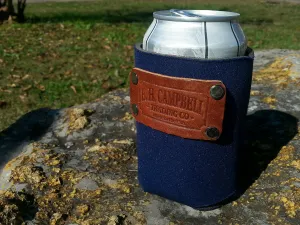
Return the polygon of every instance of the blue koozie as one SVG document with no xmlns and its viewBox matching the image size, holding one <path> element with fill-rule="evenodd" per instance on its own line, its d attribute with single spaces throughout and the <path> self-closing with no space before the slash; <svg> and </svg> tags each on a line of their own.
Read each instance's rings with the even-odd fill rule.
<svg viewBox="0 0 300 225">
<path fill-rule="evenodd" d="M 250 94 L 254 55 L 252 50 L 248 48 L 246 56 L 227 59 L 200 59 L 180 57 L 158 54 L 144 51 L 139 43 L 135 47 L 135 67 L 131 75 L 130 84 L 132 112 L 137 121 L 138 176 L 140 184 L 145 191 L 200 209 L 218 206 L 236 194 L 238 190 L 237 178 L 239 170 L 238 164 L 242 149 L 240 147 L 243 140 L 244 126 Z"/>
</svg>

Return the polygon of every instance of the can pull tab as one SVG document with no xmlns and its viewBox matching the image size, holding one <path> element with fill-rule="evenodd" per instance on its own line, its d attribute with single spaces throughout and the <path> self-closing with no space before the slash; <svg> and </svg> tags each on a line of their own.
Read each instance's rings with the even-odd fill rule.
<svg viewBox="0 0 300 225">
<path fill-rule="evenodd" d="M 172 9 L 171 8 L 170 12 L 177 15 L 184 17 L 202 17 L 202 16 L 188 12 L 184 10 Z"/>
</svg>

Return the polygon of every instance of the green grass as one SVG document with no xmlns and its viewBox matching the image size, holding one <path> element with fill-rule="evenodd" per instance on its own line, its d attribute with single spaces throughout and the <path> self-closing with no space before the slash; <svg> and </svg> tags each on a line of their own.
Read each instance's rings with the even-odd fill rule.
<svg viewBox="0 0 300 225">
<path fill-rule="evenodd" d="M 241 23 L 251 46 L 256 49 L 284 48 L 289 49 L 300 49 L 300 5 L 282 4 L 268 4 L 261 1 L 249 0 L 240 1 L 234 0 L 190 1 L 154 0 L 145 1 L 137 0 L 104 0 L 91 3 L 60 3 L 28 4 L 26 11 L 27 22 L 23 24 L 0 25 L 0 130 L 4 129 L 25 113 L 38 108 L 44 107 L 59 108 L 87 102 L 97 99 L 104 93 L 117 88 L 127 86 L 127 78 L 133 63 L 133 44 L 142 40 L 143 35 L 151 22 L 153 11 L 174 8 L 206 9 L 229 10 L 241 13 Z"/>
</svg>

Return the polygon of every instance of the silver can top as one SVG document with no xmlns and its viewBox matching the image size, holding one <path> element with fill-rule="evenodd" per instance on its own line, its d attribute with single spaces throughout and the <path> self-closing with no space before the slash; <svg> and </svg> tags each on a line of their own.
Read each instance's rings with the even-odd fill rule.
<svg viewBox="0 0 300 225">
<path fill-rule="evenodd" d="M 238 19 L 240 15 L 239 13 L 223 11 L 207 10 L 184 10 L 172 9 L 170 10 L 158 11 L 153 13 L 154 18 L 161 20 L 175 21 L 188 22 L 217 22 L 230 21 Z"/>
</svg>

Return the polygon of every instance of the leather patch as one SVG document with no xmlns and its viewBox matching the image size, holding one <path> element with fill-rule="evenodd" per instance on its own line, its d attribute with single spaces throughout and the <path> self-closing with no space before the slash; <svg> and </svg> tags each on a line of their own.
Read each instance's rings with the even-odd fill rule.
<svg viewBox="0 0 300 225">
<path fill-rule="evenodd" d="M 134 68 L 130 75 L 130 90 L 131 108 L 133 115 L 138 122 L 157 130 L 184 138 L 204 140 L 214 140 L 218 139 L 222 132 L 222 127 L 224 115 L 226 96 L 226 87 L 221 81 L 213 80 L 200 80 L 196 79 L 172 77 L 154 73 L 137 68 Z M 215 94 L 215 98 L 212 97 L 212 91 L 216 86 L 220 89 Z M 220 90 L 224 92 L 220 96 Z"/>
</svg>

